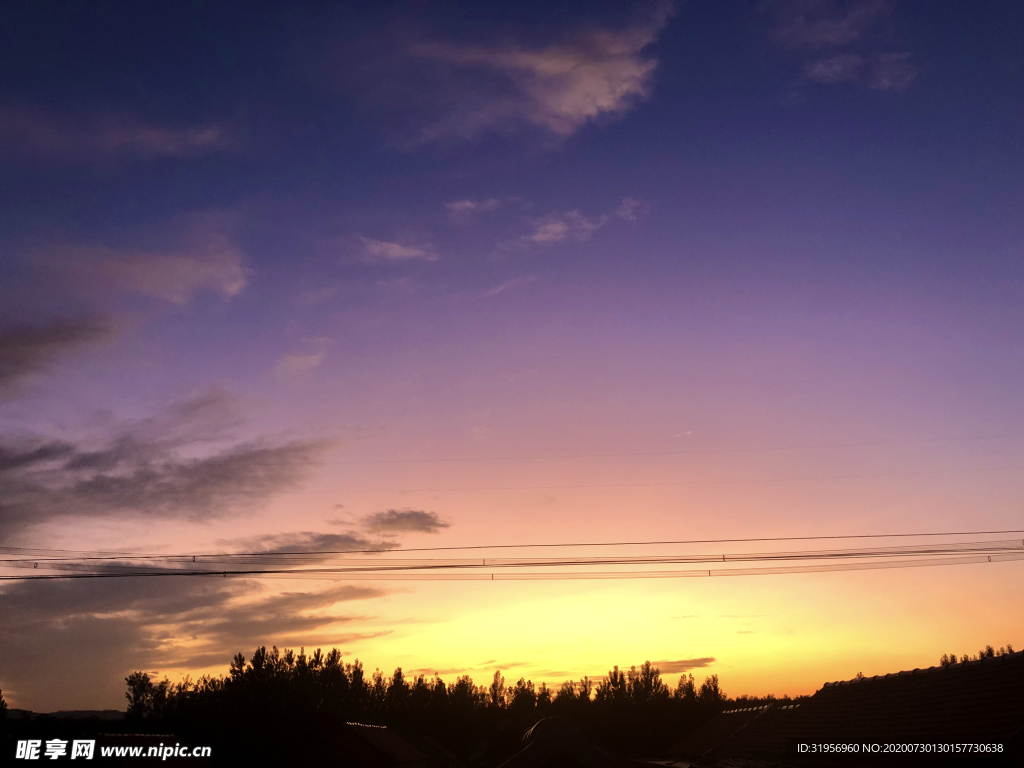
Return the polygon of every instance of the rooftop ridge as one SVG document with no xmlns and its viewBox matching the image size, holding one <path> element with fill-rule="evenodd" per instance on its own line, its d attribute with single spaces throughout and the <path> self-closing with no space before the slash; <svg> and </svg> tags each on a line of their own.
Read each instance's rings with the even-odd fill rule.
<svg viewBox="0 0 1024 768">
<path fill-rule="evenodd" d="M 938 665 L 925 668 L 918 668 L 868 677 L 856 678 L 848 680 L 829 682 L 824 683 L 822 687 L 826 688 L 838 686 L 859 684 L 903 676 L 923 674 L 933 674 L 974 665 L 1004 661 L 1012 657 L 1020 657 L 1024 650 L 1008 652 L 999 656 L 982 657 L 964 662 L 957 662 L 946 665 Z"/>
<path fill-rule="evenodd" d="M 768 704 L 757 707 L 738 708 L 724 711 L 720 714 L 730 714 L 764 710 L 770 707 L 775 706 L 777 709 L 784 710 L 794 709 L 800 706 L 799 702 L 794 704 L 786 705 L 777 706 L 779 705 Z"/>
</svg>

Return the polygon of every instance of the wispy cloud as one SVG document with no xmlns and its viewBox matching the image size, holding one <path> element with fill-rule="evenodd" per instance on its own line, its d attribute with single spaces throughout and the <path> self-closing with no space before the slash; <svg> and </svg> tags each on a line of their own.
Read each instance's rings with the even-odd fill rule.
<svg viewBox="0 0 1024 768">
<path fill-rule="evenodd" d="M 869 83 L 870 87 L 877 90 L 900 91 L 905 90 L 917 79 L 918 69 L 908 52 L 883 54 L 875 57 Z"/>
<path fill-rule="evenodd" d="M 276 362 L 274 370 L 277 376 L 283 379 L 294 379 L 303 377 L 309 374 L 320 366 L 326 357 L 328 349 L 332 342 L 330 338 L 313 338 L 305 340 L 306 350 L 294 352 L 283 356 Z"/>
<path fill-rule="evenodd" d="M 513 278 L 498 285 L 484 293 L 484 296 L 489 298 L 518 287 L 532 283 L 540 278 L 535 275 Z"/>
<path fill-rule="evenodd" d="M 890 6 L 886 0 L 853 0 L 847 3 L 836 0 L 782 0 L 774 4 L 778 13 L 778 21 L 774 33 L 775 39 L 786 46 L 796 48 L 823 48 L 845 46 L 863 37 L 878 18 L 886 14 Z"/>
<path fill-rule="evenodd" d="M 586 241 L 607 222 L 607 216 L 602 215 L 595 218 L 589 218 L 577 211 L 570 211 L 564 213 L 552 214 L 535 221 L 533 231 L 520 239 L 526 242 L 542 245 L 557 243 L 567 240 Z"/>
<path fill-rule="evenodd" d="M 54 321 L 40 326 L 22 326 L 0 329 L 0 399 L 14 396 L 30 378 L 42 372 L 65 353 L 111 336 L 113 332 L 113 325 L 108 319 L 99 317 L 88 317 L 78 319 Z"/>
<path fill-rule="evenodd" d="M 493 211 L 499 207 L 501 203 L 498 199 L 473 200 L 471 199 L 463 199 L 446 203 L 445 208 L 454 216 Z"/>
<path fill-rule="evenodd" d="M 777 13 L 777 24 L 773 33 L 775 40 L 788 48 L 818 50 L 818 57 L 804 62 L 804 76 L 807 80 L 822 84 L 849 83 L 868 87 L 875 90 L 902 91 L 909 87 L 917 77 L 918 69 L 908 52 L 872 53 L 872 27 L 890 12 L 890 3 L 886 0 L 851 0 L 847 3 L 836 0 L 777 0 L 765 4 Z"/>
<path fill-rule="evenodd" d="M 902 91 L 909 87 L 916 79 L 918 71 L 909 52 L 877 55 L 869 58 L 855 54 L 842 54 L 817 60 L 806 65 L 805 72 L 808 79 L 824 84 L 849 83 L 862 83 L 875 90 Z"/>
<path fill-rule="evenodd" d="M 363 247 L 363 256 L 365 260 L 372 262 L 396 262 L 420 260 L 429 261 L 435 261 L 439 258 L 437 252 L 429 246 L 423 246 L 407 245 L 396 242 L 375 240 L 360 236 Z"/>
<path fill-rule="evenodd" d="M 300 293 L 296 299 L 299 304 L 307 306 L 314 305 L 330 299 L 337 295 L 339 290 L 338 286 L 327 286 L 322 288 L 312 289 Z"/>
<path fill-rule="evenodd" d="M 855 82 L 859 80 L 865 62 L 862 56 L 854 54 L 841 54 L 810 62 L 805 65 L 805 73 L 808 79 L 825 84 L 831 84 L 845 82 Z"/>
<path fill-rule="evenodd" d="M 20 157 L 67 159 L 80 162 L 108 161 L 117 158 L 192 157 L 226 149 L 233 143 L 231 132 L 223 126 L 213 124 L 194 127 L 175 127 L 154 125 L 132 115 L 84 114 L 64 114 L 44 109 L 22 106 L 0 107 L 0 152 Z"/>
<path fill-rule="evenodd" d="M 624 197 L 616 210 L 615 215 L 622 219 L 629 221 L 636 221 L 642 214 L 646 214 L 649 210 L 649 206 L 641 201 L 630 197 Z"/>
<path fill-rule="evenodd" d="M 280 358 L 275 365 L 275 373 L 282 378 L 298 378 L 308 374 L 320 366 L 326 355 L 326 350 L 321 350 L 314 352 L 299 352 L 286 355 Z"/>
<path fill-rule="evenodd" d="M 418 138 L 421 142 L 451 137 L 470 138 L 486 132 L 508 132 L 529 126 L 559 137 L 570 136 L 587 123 L 602 118 L 618 118 L 649 97 L 658 60 L 645 51 L 654 42 L 672 12 L 671 4 L 662 3 L 646 20 L 624 29 L 587 28 L 568 35 L 561 41 L 541 46 L 530 46 L 514 43 L 486 46 L 436 42 L 416 44 L 409 49 L 413 57 L 445 67 L 447 75 L 438 82 L 459 83 L 462 76 L 475 86 L 458 85 L 451 93 L 438 93 L 438 100 L 445 105 L 445 116 L 427 122 Z"/>
<path fill-rule="evenodd" d="M 249 538 L 217 542 L 222 546 L 226 546 L 233 551 L 244 552 L 278 553 L 289 552 L 317 553 L 344 552 L 368 550 L 386 550 L 399 546 L 394 539 L 371 539 L 352 531 L 340 533 L 325 533 L 305 531 L 276 534 L 268 534 Z"/>
<path fill-rule="evenodd" d="M 374 513 L 362 519 L 363 526 L 369 531 L 383 534 L 401 532 L 438 533 L 445 528 L 450 527 L 450 523 L 443 520 L 434 512 L 406 509 L 401 510 L 389 509 L 390 510 Z"/>
<path fill-rule="evenodd" d="M 652 662 L 652 665 L 659 669 L 661 673 L 669 674 L 686 672 L 692 669 L 703 668 L 711 665 L 716 661 L 716 657 L 701 657 L 696 658 L 673 660 L 660 660 Z"/>
<path fill-rule="evenodd" d="M 168 238 L 175 244 L 160 248 L 122 248 L 99 244 L 92 245 L 66 244 L 50 247 L 36 254 L 36 263 L 68 279 L 77 289 L 97 293 L 129 293 L 145 295 L 180 305 L 186 304 L 202 291 L 211 291 L 228 300 L 244 289 L 250 273 L 244 265 L 244 254 L 230 234 L 224 221 L 219 216 L 200 216 L 188 217 Z"/>
</svg>

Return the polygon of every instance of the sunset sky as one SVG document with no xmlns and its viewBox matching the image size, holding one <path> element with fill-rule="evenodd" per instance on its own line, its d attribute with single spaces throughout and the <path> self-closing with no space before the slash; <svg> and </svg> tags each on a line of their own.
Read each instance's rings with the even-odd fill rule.
<svg viewBox="0 0 1024 768">
<path fill-rule="evenodd" d="M 167 553 L 677 540 L 1024 529 L 1024 43 L 1020 3 L 808 0 L 569 3 L 6 3 L 0 20 L 0 546 Z M 810 694 L 824 682 L 936 664 L 940 654 L 1024 641 L 1024 563 L 701 579 L 497 582 L 167 578 L 0 583 L 0 686 L 10 706 L 36 710 L 124 708 L 124 676 L 137 668 L 172 677 L 225 672 L 232 654 L 261 645 L 335 647 L 368 667 L 488 681 L 494 671 L 550 684 L 654 660 L 673 686 L 678 673 L 717 674 L 727 694 Z M 714 544 L 685 551 L 770 551 L 770 544 Z M 684 551 L 646 545 L 616 553 Z"/>
</svg>

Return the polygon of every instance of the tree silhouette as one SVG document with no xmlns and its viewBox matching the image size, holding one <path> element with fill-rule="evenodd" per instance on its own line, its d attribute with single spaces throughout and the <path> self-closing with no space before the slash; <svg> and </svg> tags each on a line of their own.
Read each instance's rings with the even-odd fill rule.
<svg viewBox="0 0 1024 768">
<path fill-rule="evenodd" d="M 502 709 L 505 705 L 506 691 L 505 678 L 501 675 L 499 670 L 495 670 L 493 680 L 488 690 L 488 695 L 491 706 Z"/>
<path fill-rule="evenodd" d="M 680 676 L 678 683 L 673 695 L 676 699 L 689 702 L 695 702 L 697 695 L 694 678 L 692 672 L 688 675 L 684 674 Z"/>
<path fill-rule="evenodd" d="M 0 720 L 6 719 L 8 711 L 8 706 L 3 696 L 2 690 L 0 690 Z"/>
<path fill-rule="evenodd" d="M 667 747 L 723 709 L 726 699 L 714 674 L 697 687 L 692 674 L 683 676 L 672 693 L 651 661 L 624 670 L 616 665 L 597 684 L 588 677 L 563 683 L 556 691 L 522 677 L 510 686 L 498 669 L 488 686 L 479 686 L 466 674 L 447 684 L 439 675 L 410 677 L 399 667 L 390 676 L 377 669 L 369 677 L 358 659 L 346 664 L 338 650 L 306 652 L 260 646 L 248 659 L 240 652 L 231 659 L 227 675 L 176 682 L 153 680 L 141 670 L 126 677 L 129 727 L 141 732 L 174 733 L 180 738 L 211 745 L 242 762 L 289 764 L 325 762 L 345 737 L 345 723 L 383 724 L 405 734 L 428 736 L 460 754 L 468 766 L 496 765 L 521 748 L 521 733 L 544 716 L 555 715 L 574 720 L 591 740 L 620 755 Z"/>
<path fill-rule="evenodd" d="M 987 645 L 974 656 L 965 654 L 958 659 L 957 654 L 944 654 L 940 657 L 939 662 L 940 666 L 946 667 L 952 664 L 969 662 L 984 658 L 998 657 L 1008 654 L 1015 653 L 1011 644 L 1006 645 L 997 649 L 990 645 Z"/>
<path fill-rule="evenodd" d="M 702 684 L 698 692 L 697 696 L 700 701 L 712 704 L 717 704 L 724 701 L 726 697 L 724 693 L 720 688 L 717 673 L 707 677 Z"/>
</svg>

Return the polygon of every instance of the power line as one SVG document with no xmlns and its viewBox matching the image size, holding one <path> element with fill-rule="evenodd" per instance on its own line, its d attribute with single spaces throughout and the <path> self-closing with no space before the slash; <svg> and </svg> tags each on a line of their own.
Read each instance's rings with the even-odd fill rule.
<svg viewBox="0 0 1024 768">
<path fill-rule="evenodd" d="M 632 541 L 465 545 L 401 548 L 372 548 L 337 550 L 252 551 L 245 552 L 155 554 L 125 553 L 118 555 L 83 553 L 77 555 L 24 557 L 24 555 L 51 552 L 73 553 L 77 551 L 54 549 L 31 549 L 12 547 L 0 547 L 0 553 L 23 554 L 22 560 L 44 562 L 68 561 L 175 560 L 254 557 L 317 556 L 369 554 L 395 554 L 415 552 L 430 552 L 505 549 L 644 546 L 695 545 L 705 544 L 843 540 L 851 539 L 912 538 L 1017 534 L 1024 534 L 1024 529 L 1005 529 L 1001 530 L 856 534 L 805 536 Z M 0 562 L 12 562 L 12 558 Z"/>
<path fill-rule="evenodd" d="M 457 569 L 544 567 L 645 566 L 651 565 L 744 562 L 760 562 L 908 557 L 1016 552 L 1024 553 L 1024 539 L 848 549 L 732 553 L 606 556 L 542 558 L 418 558 L 343 558 L 339 565 L 331 566 L 331 572 L 348 573 Z M 96 569 L 96 564 L 80 561 L 37 561 L 24 559 L 7 561 L 9 567 L 37 568 L 43 562 L 46 569 L 55 570 Z M 185 561 L 187 565 L 196 564 L 195 571 L 222 572 L 221 568 L 200 567 L 216 564 L 224 559 L 205 557 Z M 327 559 L 321 554 L 287 562 L 293 566 L 311 562 L 322 563 Z M 120 568 L 139 573 L 140 568 L 129 561 L 122 561 L 106 567 Z M 268 557 L 251 557 L 231 562 L 243 564 L 259 564 L 266 561 Z M 183 560 L 168 558 L 165 562 L 182 564 Z"/>
<path fill-rule="evenodd" d="M 749 568 L 696 569 L 665 571 L 625 571 L 541 572 L 498 573 L 419 573 L 415 572 L 385 573 L 353 573 L 331 569 L 284 570 L 280 569 L 215 570 L 186 571 L 180 570 L 36 575 L 30 576 L 0 576 L 0 581 L 24 581 L 164 577 L 216 577 L 238 576 L 242 577 L 263 576 L 325 580 L 454 580 L 515 581 L 599 579 L 676 578 L 750 575 L 750 576 L 859 570 L 877 570 L 944 565 L 958 565 L 1017 561 L 1024 560 L 1024 553 L 1012 552 L 993 554 L 897 561 L 840 563 Z"/>
</svg>

